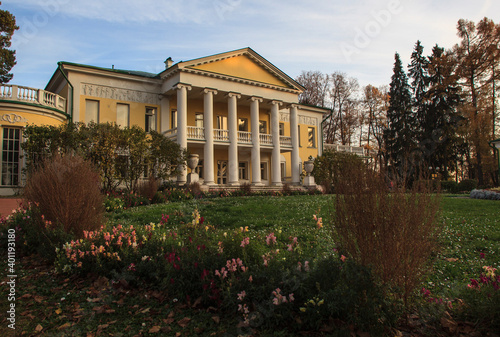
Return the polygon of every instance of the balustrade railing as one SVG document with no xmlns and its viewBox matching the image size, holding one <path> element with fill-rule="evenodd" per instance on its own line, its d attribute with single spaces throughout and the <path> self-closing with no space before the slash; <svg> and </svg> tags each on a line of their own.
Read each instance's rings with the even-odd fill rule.
<svg viewBox="0 0 500 337">
<path fill-rule="evenodd" d="M 225 141 L 225 142 L 229 141 L 229 132 L 228 130 L 220 129 L 214 129 L 214 141 Z"/>
<path fill-rule="evenodd" d="M 292 147 L 292 141 L 291 137 L 285 136 L 280 136 L 280 146 L 283 147 Z"/>
<path fill-rule="evenodd" d="M 333 144 L 326 144 L 324 145 L 325 149 L 331 149 L 338 152 L 342 152 L 353 153 L 362 156 L 364 156 L 366 153 L 365 149 L 362 147 L 351 146 L 347 145 Z"/>
<path fill-rule="evenodd" d="M 272 145 L 272 135 L 268 134 L 259 134 L 260 144 L 263 145 Z"/>
<path fill-rule="evenodd" d="M 187 135 L 188 139 L 201 140 L 205 140 L 204 132 L 204 128 L 203 127 L 187 126 Z"/>
<path fill-rule="evenodd" d="M 23 86 L 6 84 L 0 84 L 0 99 L 7 100 L 36 104 L 53 108 L 66 112 L 66 98 L 60 96 L 51 92 L 46 91 L 41 89 L 37 89 Z"/>
<path fill-rule="evenodd" d="M 239 131 L 238 134 L 238 142 L 240 143 L 251 144 L 252 142 L 251 136 L 251 132 L 241 131 Z"/>
</svg>

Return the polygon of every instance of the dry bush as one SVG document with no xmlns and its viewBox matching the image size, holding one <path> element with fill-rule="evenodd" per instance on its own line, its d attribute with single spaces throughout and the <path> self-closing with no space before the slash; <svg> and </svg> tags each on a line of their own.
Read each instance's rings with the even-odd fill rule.
<svg viewBox="0 0 500 337">
<path fill-rule="evenodd" d="M 251 183 L 247 182 L 245 182 L 240 185 L 240 190 L 246 195 L 251 195 L 252 191 L 252 187 Z"/>
<path fill-rule="evenodd" d="M 154 176 L 150 175 L 148 179 L 148 180 L 140 182 L 138 185 L 138 194 L 143 197 L 147 198 L 148 200 L 152 200 L 154 197 L 159 188 L 158 181 Z"/>
<path fill-rule="evenodd" d="M 335 203 L 335 213 L 333 217 L 333 230 L 339 242 L 340 248 L 358 262 L 366 266 L 371 266 L 383 283 L 391 287 L 400 298 L 404 300 L 406 307 L 412 294 L 427 272 L 431 255 L 437 249 L 436 240 L 439 227 L 435 219 L 439 208 L 439 197 L 421 189 L 408 191 L 397 188 L 390 192 L 386 181 L 381 175 L 363 166 L 355 164 L 344 167 L 336 185 L 337 195 Z"/>
<path fill-rule="evenodd" d="M 68 155 L 63 157 L 56 155 L 42 163 L 38 169 L 31 173 L 24 189 L 24 198 L 31 203 L 38 205 L 39 210 L 44 217 L 55 225 L 60 227 L 67 233 L 71 233 L 78 237 L 82 236 L 84 230 L 94 230 L 100 227 L 104 220 L 103 196 L 100 191 L 100 181 L 99 176 L 90 163 L 78 156 Z"/>
<path fill-rule="evenodd" d="M 190 191 L 193 196 L 197 197 L 201 195 L 202 195 L 202 191 L 201 186 L 199 182 L 193 182 L 188 186 L 188 190 Z"/>
</svg>

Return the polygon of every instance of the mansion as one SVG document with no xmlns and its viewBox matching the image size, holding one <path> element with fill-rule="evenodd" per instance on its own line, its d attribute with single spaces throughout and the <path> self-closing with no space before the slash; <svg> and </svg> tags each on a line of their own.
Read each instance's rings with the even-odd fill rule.
<svg viewBox="0 0 500 337">
<path fill-rule="evenodd" d="M 300 186 L 303 163 L 311 156 L 316 157 L 322 153 L 322 119 L 326 109 L 298 104 L 298 96 L 305 89 L 294 80 L 249 47 L 233 51 L 176 63 L 169 58 L 165 62 L 165 69 L 158 74 L 98 67 L 61 61 L 44 90 L 6 84 L 0 86 L 0 135 L 2 142 L 0 194 L 9 194 L 22 184 L 22 128 L 28 124 L 45 125 L 58 125 L 72 121 L 105 123 L 113 122 L 123 127 L 137 125 L 148 131 L 157 130 L 199 158 L 195 171 L 201 184 L 209 187 L 236 186 L 246 183 L 256 186 L 281 186 L 284 182 Z M 177 178 L 178 185 L 189 183 L 190 168 L 186 168 Z"/>
</svg>

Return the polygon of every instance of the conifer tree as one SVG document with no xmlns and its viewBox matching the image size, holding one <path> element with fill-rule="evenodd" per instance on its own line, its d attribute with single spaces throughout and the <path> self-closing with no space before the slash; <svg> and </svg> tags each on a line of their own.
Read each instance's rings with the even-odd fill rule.
<svg viewBox="0 0 500 337">
<path fill-rule="evenodd" d="M 415 119 L 412 110 L 412 105 L 410 89 L 405 71 L 404 71 L 400 57 L 398 53 L 396 53 L 389 94 L 389 105 L 387 113 L 387 128 L 384 133 L 384 138 L 386 143 L 386 147 L 388 163 L 393 169 L 398 178 L 408 178 L 413 165 L 410 161 L 410 154 L 415 148 Z"/>
<path fill-rule="evenodd" d="M 20 29 L 16 24 L 15 17 L 9 12 L 5 10 L 0 10 L 0 83 L 5 83 L 9 82 L 13 78 L 13 74 L 9 73 L 12 68 L 16 63 L 15 51 L 8 49 L 11 45 L 11 39 L 13 34 L 15 30 Z"/>
<path fill-rule="evenodd" d="M 419 139 L 423 131 L 422 128 L 425 118 L 424 114 L 425 114 L 423 101 L 426 94 L 429 78 L 428 80 L 427 68 L 428 62 L 423 53 L 423 47 L 418 39 L 411 57 L 411 62 L 408 68 L 408 76 L 411 80 L 412 98 L 412 103 L 418 130 L 414 130 L 419 133 Z"/>
<path fill-rule="evenodd" d="M 445 179 L 448 174 L 448 168 L 453 167 L 456 161 L 458 155 L 463 145 L 463 143 L 457 132 L 460 125 L 463 119 L 458 109 L 462 101 L 460 87 L 458 83 L 458 77 L 455 72 L 457 66 L 455 61 L 452 56 L 444 52 L 444 49 L 436 45 L 432 51 L 432 55 L 428 57 L 428 61 L 426 65 L 426 71 L 428 74 L 428 81 L 429 87 L 423 99 L 423 104 L 424 118 L 421 127 L 422 132 L 419 147 L 423 154 L 424 164 L 425 168 L 430 167 L 436 168 L 439 167 L 438 171 Z"/>
</svg>

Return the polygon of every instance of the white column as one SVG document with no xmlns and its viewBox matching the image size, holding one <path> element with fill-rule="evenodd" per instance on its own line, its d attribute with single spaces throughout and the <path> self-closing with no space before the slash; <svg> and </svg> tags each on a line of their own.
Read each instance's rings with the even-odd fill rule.
<svg viewBox="0 0 500 337">
<path fill-rule="evenodd" d="M 203 92 L 204 92 L 204 122 L 203 120 L 204 128 L 205 141 L 204 150 L 204 161 L 203 165 L 204 173 L 204 185 L 215 185 L 214 176 L 214 152 L 213 129 L 213 95 L 217 94 L 217 90 L 205 88 Z"/>
<path fill-rule="evenodd" d="M 187 91 L 191 90 L 191 86 L 186 84 L 180 83 L 176 85 L 177 93 L 177 142 L 182 149 L 187 149 Z M 186 181 L 187 172 L 185 164 L 181 164 L 180 169 L 180 173 L 177 178 L 177 183 L 180 185 L 184 185 Z"/>
<path fill-rule="evenodd" d="M 271 174 L 272 172 L 271 181 L 271 186 L 282 186 L 281 177 L 281 170 L 280 163 L 281 155 L 280 146 L 279 123 L 279 106 L 283 103 L 279 101 L 271 101 L 271 130 L 273 146 L 271 162 Z"/>
<path fill-rule="evenodd" d="M 292 180 L 293 185 L 300 185 L 300 166 L 299 147 L 298 124 L 298 107 L 296 104 L 292 104 L 289 109 L 290 113 L 290 132 L 292 144 L 291 162 Z"/>
<path fill-rule="evenodd" d="M 252 176 L 252 185 L 257 186 L 262 186 L 261 177 L 261 171 L 260 148 L 259 125 L 259 104 L 264 100 L 259 97 L 250 97 L 251 104 L 250 108 L 251 112 L 251 135 L 252 143 L 251 154 Z"/>
<path fill-rule="evenodd" d="M 229 138 L 228 161 L 228 185 L 235 186 L 239 185 L 238 168 L 238 130 L 237 107 L 237 99 L 241 98 L 241 95 L 236 93 L 228 93 L 228 120 Z"/>
</svg>

